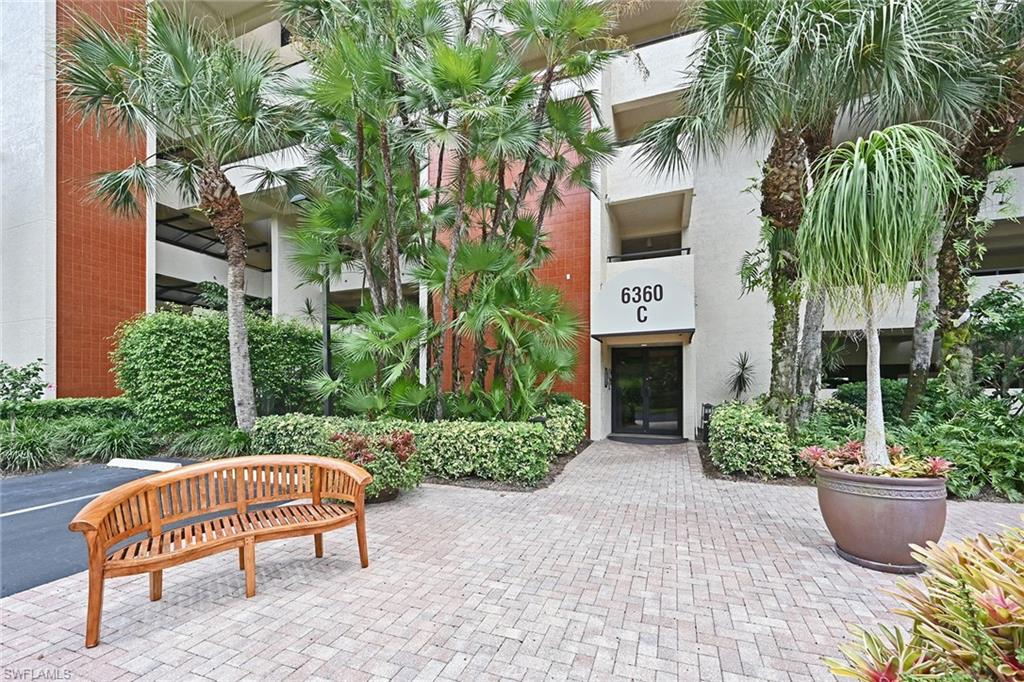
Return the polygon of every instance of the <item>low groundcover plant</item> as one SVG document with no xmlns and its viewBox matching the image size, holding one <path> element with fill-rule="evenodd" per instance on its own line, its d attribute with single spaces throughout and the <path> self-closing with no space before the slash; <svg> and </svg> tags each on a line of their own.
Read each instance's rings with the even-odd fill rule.
<svg viewBox="0 0 1024 682">
<path fill-rule="evenodd" d="M 813 467 L 858 474 L 899 478 L 927 478 L 946 477 L 954 467 L 949 461 L 940 457 L 917 457 L 907 454 L 902 446 L 888 446 L 889 464 L 872 464 L 866 460 L 863 442 L 858 440 L 852 440 L 839 447 L 831 449 L 815 446 L 806 447 L 799 454 L 800 458 Z"/>
</svg>

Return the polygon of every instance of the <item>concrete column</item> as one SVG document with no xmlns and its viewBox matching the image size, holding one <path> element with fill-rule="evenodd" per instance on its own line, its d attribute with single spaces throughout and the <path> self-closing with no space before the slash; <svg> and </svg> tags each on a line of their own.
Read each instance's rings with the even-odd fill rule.
<svg viewBox="0 0 1024 682">
<path fill-rule="evenodd" d="M 290 227 L 284 216 L 277 215 L 270 217 L 271 227 L 271 272 L 269 273 L 271 282 L 272 312 L 275 317 L 298 319 L 304 320 L 307 298 L 319 312 L 321 306 L 321 292 L 318 286 L 305 284 L 293 269 L 289 257 L 293 251 L 292 245 L 285 236 Z"/>
<path fill-rule="evenodd" d="M 40 358 L 45 362 L 44 376 L 52 387 L 56 381 L 56 110 L 55 46 L 56 2 L 0 2 L 0 140 L 0 270 L 0 359 L 16 366 Z M 55 395 L 54 388 L 47 389 L 47 397 Z"/>
</svg>

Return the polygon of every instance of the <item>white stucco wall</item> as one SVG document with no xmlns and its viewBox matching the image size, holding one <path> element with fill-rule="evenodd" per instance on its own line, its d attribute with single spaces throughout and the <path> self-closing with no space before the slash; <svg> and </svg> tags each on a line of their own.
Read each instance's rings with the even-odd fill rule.
<svg viewBox="0 0 1024 682">
<path fill-rule="evenodd" d="M 696 329 L 692 342 L 694 356 L 697 410 L 700 402 L 718 403 L 729 398 L 726 383 L 736 357 L 743 352 L 749 353 L 755 373 L 751 396 L 767 390 L 770 376 L 770 344 L 772 312 L 765 293 L 760 290 L 743 296 L 737 272 L 743 252 L 756 248 L 759 237 L 759 196 L 747 190 L 753 178 L 759 175 L 758 167 L 766 152 L 765 148 L 752 149 L 735 140 L 724 150 L 720 159 L 707 161 L 699 165 L 694 172 L 695 191 L 689 228 L 693 254 L 696 301 Z"/>
<path fill-rule="evenodd" d="M 281 216 L 273 216 L 271 220 L 271 255 L 272 263 L 269 275 L 272 300 L 272 311 L 274 316 L 293 319 L 304 318 L 305 305 L 307 298 L 319 312 L 322 308 L 322 294 L 320 288 L 304 283 L 295 272 L 290 261 L 290 257 L 294 251 L 292 244 L 286 237 L 287 230 L 292 229 Z"/>
<path fill-rule="evenodd" d="M 56 9 L 54 2 L 0 2 L 0 173 L 0 359 L 18 366 L 41 357 L 46 364 L 44 376 L 51 385 L 56 381 L 56 130 L 54 52 Z"/>
<path fill-rule="evenodd" d="M 223 259 L 189 250 L 164 242 L 156 242 L 156 273 L 192 282 L 214 281 L 223 285 L 227 278 L 227 262 Z M 270 274 L 250 267 L 246 271 L 246 295 L 261 297 L 271 296 Z"/>
</svg>

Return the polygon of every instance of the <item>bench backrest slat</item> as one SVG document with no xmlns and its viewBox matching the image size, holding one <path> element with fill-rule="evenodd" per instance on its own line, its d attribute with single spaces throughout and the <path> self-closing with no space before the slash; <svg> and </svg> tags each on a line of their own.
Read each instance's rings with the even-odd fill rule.
<svg viewBox="0 0 1024 682">
<path fill-rule="evenodd" d="M 206 464 L 158 475 L 149 484 L 144 479 L 124 486 L 123 499 L 114 498 L 111 502 L 98 501 L 107 510 L 95 522 L 102 546 L 109 547 L 135 535 L 159 536 L 167 526 L 189 518 L 229 510 L 239 514 L 247 513 L 251 505 L 307 499 L 319 504 L 324 497 L 356 501 L 360 486 L 352 473 L 338 468 L 337 464 L 324 466 L 311 456 L 271 456 L 241 458 L 237 463 L 227 460 L 222 464 L 211 462 Z M 174 535 L 178 543 L 193 543 L 196 538 Z M 344 467 L 353 467 L 345 462 Z"/>
</svg>

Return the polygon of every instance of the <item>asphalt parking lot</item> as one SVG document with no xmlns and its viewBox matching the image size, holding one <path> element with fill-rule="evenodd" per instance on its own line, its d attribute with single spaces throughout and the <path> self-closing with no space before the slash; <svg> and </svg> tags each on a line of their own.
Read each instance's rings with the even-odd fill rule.
<svg viewBox="0 0 1024 682">
<path fill-rule="evenodd" d="M 0 597 L 4 597 L 87 569 L 87 553 L 82 535 L 68 530 L 67 526 L 76 513 L 94 497 L 121 484 L 154 473 L 146 470 L 118 468 L 95 464 L 69 468 L 51 472 L 0 479 Z"/>
</svg>

